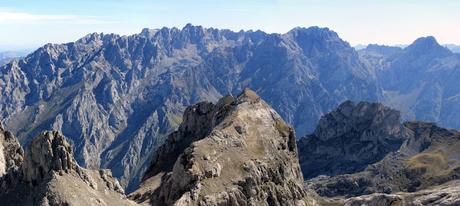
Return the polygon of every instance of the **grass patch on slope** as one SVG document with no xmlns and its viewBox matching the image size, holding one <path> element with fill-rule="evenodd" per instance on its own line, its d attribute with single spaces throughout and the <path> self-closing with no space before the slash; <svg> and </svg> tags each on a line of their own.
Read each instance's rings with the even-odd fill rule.
<svg viewBox="0 0 460 206">
<path fill-rule="evenodd" d="M 432 177 L 444 175 L 445 173 L 449 171 L 449 159 L 445 153 L 441 150 L 437 150 L 435 151 L 427 151 L 416 155 L 408 159 L 407 163 L 407 167 L 409 171 L 415 174 L 420 175 L 427 177 Z"/>
</svg>

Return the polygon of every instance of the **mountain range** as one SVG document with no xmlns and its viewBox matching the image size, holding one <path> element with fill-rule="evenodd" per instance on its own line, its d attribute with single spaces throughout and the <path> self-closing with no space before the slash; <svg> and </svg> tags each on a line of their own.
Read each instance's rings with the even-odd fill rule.
<svg viewBox="0 0 460 206">
<path fill-rule="evenodd" d="M 200 101 L 216 102 L 220 98 L 229 94 L 236 95 L 248 87 L 252 89 L 279 113 L 282 118 L 295 129 L 297 136 L 305 136 L 313 132 L 322 115 L 330 111 L 346 100 L 359 101 L 380 101 L 401 111 L 403 120 L 417 119 L 436 122 L 445 127 L 460 128 L 459 98 L 460 89 L 456 81 L 460 64 L 460 56 L 439 45 L 433 37 L 420 38 L 404 49 L 374 45 L 370 45 L 365 49 L 357 51 L 334 32 L 326 28 L 295 28 L 284 34 L 271 34 L 260 31 L 235 31 L 205 28 L 188 24 L 183 28 L 144 29 L 141 33 L 128 36 L 93 33 L 69 44 L 47 44 L 24 58 L 0 67 L 0 118 L 6 128 L 16 135 L 21 143 L 26 145 L 44 130 L 57 130 L 67 137 L 74 150 L 76 162 L 83 167 L 91 169 L 107 168 L 111 170 L 114 177 L 120 178 L 121 185 L 129 192 L 135 190 L 149 167 L 156 151 L 168 140 L 167 136 L 176 129 L 182 121 L 182 114 L 187 106 Z"/>
<path fill-rule="evenodd" d="M 302 137 L 298 142 L 293 128 L 284 122 L 279 114 L 251 89 L 244 89 L 238 96 L 226 95 L 214 103 L 205 101 L 187 107 L 183 115 L 183 120 L 178 129 L 167 136 L 165 141 L 154 153 L 146 173 L 142 175 L 141 185 L 135 191 L 127 195 L 119 183 L 108 170 L 93 170 L 80 167 L 74 158 L 72 147 L 61 133 L 56 131 L 45 131 L 34 137 L 25 150 L 14 135 L 0 127 L 0 202 L 7 205 L 39 205 L 43 206 L 72 205 L 164 205 L 187 206 L 246 205 L 300 206 L 363 205 L 377 206 L 382 205 L 441 205 L 456 206 L 460 201 L 460 163 L 458 158 L 460 149 L 460 131 L 438 127 L 432 123 L 416 121 L 401 123 L 399 112 L 378 103 L 346 101 L 322 117 L 313 134 Z"/>
</svg>

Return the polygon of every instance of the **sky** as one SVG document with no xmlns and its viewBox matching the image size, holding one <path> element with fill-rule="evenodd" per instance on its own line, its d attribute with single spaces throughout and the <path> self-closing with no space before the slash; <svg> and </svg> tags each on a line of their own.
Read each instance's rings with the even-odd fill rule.
<svg viewBox="0 0 460 206">
<path fill-rule="evenodd" d="M 89 33 L 98 32 L 126 35 L 138 33 L 144 28 L 176 27 L 181 28 L 189 23 L 206 27 L 223 28 L 234 30 L 260 30 L 271 33 L 284 33 L 295 27 L 307 27 L 314 26 L 327 27 L 337 32 L 341 38 L 353 45 L 374 43 L 388 45 L 409 44 L 419 37 L 432 35 L 442 44 L 449 43 L 460 44 L 460 0 L 454 0 L 227 0 L 72 0 L 0 0 L 0 51 L 8 50 L 33 49 L 47 43 L 64 43 L 74 41 Z"/>
</svg>

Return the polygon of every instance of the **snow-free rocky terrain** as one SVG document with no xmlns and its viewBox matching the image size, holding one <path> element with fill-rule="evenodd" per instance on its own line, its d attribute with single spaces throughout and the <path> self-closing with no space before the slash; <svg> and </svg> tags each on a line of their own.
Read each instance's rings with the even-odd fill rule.
<svg viewBox="0 0 460 206">
<path fill-rule="evenodd" d="M 75 158 L 80 165 L 93 169 L 105 168 L 111 170 L 114 176 L 120 178 L 121 186 L 132 192 L 140 182 L 140 178 L 147 168 L 155 151 L 165 140 L 166 136 L 177 128 L 186 107 L 200 101 L 216 102 L 219 98 L 228 94 L 236 95 L 247 87 L 252 88 L 263 98 L 302 136 L 312 132 L 321 116 L 346 100 L 361 101 L 379 101 L 400 110 L 404 120 L 420 120 L 431 121 L 448 128 L 460 128 L 460 84 L 456 83 L 459 78 L 460 56 L 437 43 L 433 37 L 420 38 L 404 49 L 376 45 L 372 45 L 358 52 L 334 32 L 326 28 L 295 28 L 284 34 L 270 34 L 260 31 L 244 31 L 236 32 L 190 25 L 181 28 L 144 29 L 141 33 L 128 36 L 93 33 L 69 44 L 47 44 L 25 57 L 0 67 L 0 118 L 4 126 L 16 136 L 22 144 L 26 144 L 45 129 L 59 131 L 68 138 L 75 151 Z"/>
<path fill-rule="evenodd" d="M 320 121 L 314 133 L 306 136 L 299 140 L 298 145 L 301 166 L 306 182 L 306 187 L 313 190 L 319 195 L 327 199 L 349 199 L 344 202 L 348 205 L 460 205 L 459 186 L 460 170 L 460 132 L 456 130 L 441 128 L 432 123 L 413 121 L 401 123 L 400 113 L 379 103 L 371 103 L 365 102 L 355 103 L 348 101 L 342 104 L 335 110 L 325 115 Z"/>
<path fill-rule="evenodd" d="M 1 205 L 23 205 L 27 206 L 38 205 L 42 206 L 61 205 L 136 205 L 136 203 L 127 199 L 122 188 L 117 180 L 111 176 L 110 171 L 104 170 L 90 170 L 79 167 L 72 155 L 72 149 L 70 145 L 60 133 L 56 132 L 43 132 L 32 140 L 25 152 L 24 151 L 16 138 L 9 132 L 4 130 L 0 125 L 0 201 Z"/>
<path fill-rule="evenodd" d="M 258 92 L 301 136 L 312 131 L 321 115 L 346 100 L 377 100 L 381 94 L 373 68 L 362 62 L 358 53 L 346 42 L 340 39 L 336 33 L 328 29 L 315 27 L 309 28 L 296 28 L 285 34 L 270 34 L 259 31 L 237 32 L 187 25 L 183 29 L 165 28 L 156 30 L 144 29 L 141 33 L 129 36 L 121 36 L 114 34 L 90 34 L 74 42 L 66 44 L 47 44 L 24 58 L 0 67 L 0 116 L 6 128 L 18 137 L 21 144 L 26 144 L 43 130 L 59 131 L 68 138 L 74 148 L 76 161 L 82 166 L 93 169 L 108 168 L 129 192 L 136 188 L 156 149 L 164 141 L 166 136 L 177 128 L 186 107 L 200 101 L 216 102 L 219 98 L 228 94 L 236 95 L 248 87 Z"/>
<path fill-rule="evenodd" d="M 372 206 L 389 205 L 458 205 L 460 201 L 460 162 L 460 132 L 438 127 L 432 123 L 418 122 L 401 122 L 399 112 L 377 103 L 345 101 L 336 109 L 321 118 L 315 132 L 296 141 L 294 129 L 285 122 L 277 112 L 252 90 L 246 89 L 237 96 L 226 95 L 215 103 L 201 102 L 186 108 L 179 128 L 170 134 L 152 156 L 147 171 L 142 177 L 141 184 L 134 192 L 127 194 L 108 170 L 91 170 L 80 167 L 73 157 L 72 147 L 63 135 L 55 131 L 46 131 L 33 138 L 24 151 L 14 135 L 0 127 L 0 202 L 5 205 L 144 205 L 208 206 L 227 205 L 231 206 L 262 205 L 288 206 L 331 205 L 367 205 Z"/>
<path fill-rule="evenodd" d="M 168 136 L 166 142 L 155 154 L 153 163 L 146 175 L 140 189 L 130 196 L 141 202 L 146 201 L 154 204 L 165 205 L 175 204 L 182 205 L 310 205 L 313 199 L 308 197 L 307 193 L 303 186 L 303 179 L 298 162 L 296 142 L 294 130 L 283 121 L 279 115 L 256 94 L 250 90 L 245 90 L 236 97 L 228 96 L 224 97 L 215 104 L 204 102 L 188 108 L 185 113 L 183 122 L 177 131 Z"/>
</svg>

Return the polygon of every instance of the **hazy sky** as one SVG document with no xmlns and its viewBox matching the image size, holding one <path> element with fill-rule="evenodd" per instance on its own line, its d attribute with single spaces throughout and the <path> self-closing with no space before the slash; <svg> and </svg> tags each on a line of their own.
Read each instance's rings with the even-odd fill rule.
<svg viewBox="0 0 460 206">
<path fill-rule="evenodd" d="M 95 32 L 126 34 L 139 33 L 142 28 L 159 28 L 164 26 L 181 28 L 187 23 L 208 27 L 227 28 L 234 30 L 259 29 L 268 32 L 284 33 L 297 26 L 305 27 L 314 26 L 328 27 L 338 33 L 341 37 L 352 45 L 374 43 L 391 45 L 396 44 L 409 44 L 418 37 L 432 35 L 436 37 L 440 43 L 451 43 L 460 44 L 460 0 L 454 0 L 302 0 L 183 0 L 76 0 L 0 0 L 0 50 L 36 47 L 49 42 L 54 43 L 60 43 L 74 41 L 88 33 Z"/>
</svg>

